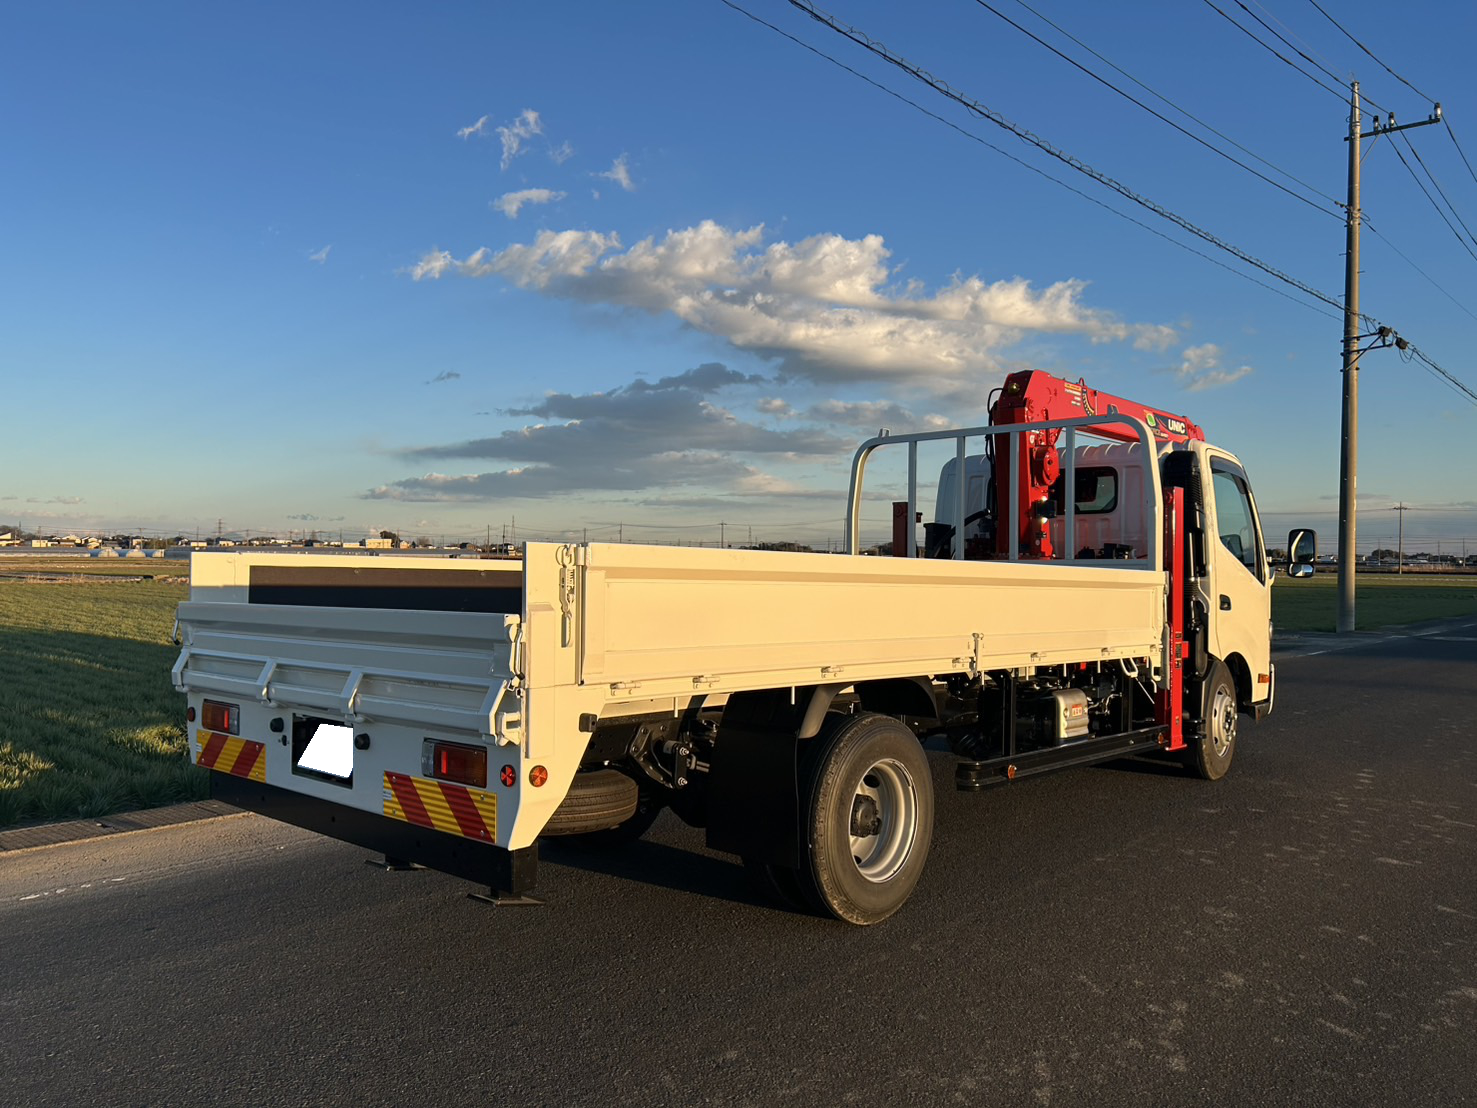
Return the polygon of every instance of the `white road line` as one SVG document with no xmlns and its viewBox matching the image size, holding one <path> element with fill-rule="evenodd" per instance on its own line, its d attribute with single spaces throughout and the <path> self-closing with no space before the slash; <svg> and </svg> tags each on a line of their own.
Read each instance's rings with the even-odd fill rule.
<svg viewBox="0 0 1477 1108">
<path fill-rule="evenodd" d="M 108 885 L 127 881 L 126 877 L 107 878 L 102 881 L 82 883 L 76 886 L 66 886 L 23 895 L 13 898 L 17 902 L 26 902 L 42 900 L 82 890 L 92 889 L 101 885 Z"/>
</svg>

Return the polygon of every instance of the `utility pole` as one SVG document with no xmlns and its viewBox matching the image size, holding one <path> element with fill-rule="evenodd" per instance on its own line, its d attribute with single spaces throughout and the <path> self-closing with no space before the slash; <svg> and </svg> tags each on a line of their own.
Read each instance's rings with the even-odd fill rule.
<svg viewBox="0 0 1477 1108">
<path fill-rule="evenodd" d="M 1400 513 L 1399 517 L 1397 574 L 1403 574 L 1404 561 L 1403 548 L 1403 517 L 1405 512 L 1410 509 L 1402 503 L 1390 509 Z"/>
<path fill-rule="evenodd" d="M 1339 496 L 1338 614 L 1336 628 L 1340 634 L 1356 630 L 1355 607 L 1355 575 L 1357 459 L 1359 291 L 1361 128 L 1361 114 L 1358 82 L 1352 82 L 1349 126 L 1348 197 L 1346 212 L 1346 265 L 1342 384 L 1341 456 Z"/>
<path fill-rule="evenodd" d="M 1382 127 L 1379 116 L 1373 116 L 1371 132 L 1362 133 L 1359 83 L 1351 82 L 1349 129 L 1348 198 L 1346 210 L 1346 267 L 1343 353 L 1343 377 L 1339 506 L 1338 602 L 1337 631 L 1344 634 L 1356 630 L 1355 599 L 1356 555 L 1358 403 L 1358 344 L 1361 337 L 1378 339 L 1365 351 L 1394 345 L 1403 351 L 1409 344 L 1387 327 L 1361 336 L 1359 303 L 1361 204 L 1361 139 L 1437 123 L 1442 118 L 1439 101 L 1428 120 L 1398 126 L 1392 112 Z"/>
<path fill-rule="evenodd" d="M 726 531 L 726 523 L 720 521 L 720 548 L 726 548 L 726 539 L 725 535 Z"/>
</svg>

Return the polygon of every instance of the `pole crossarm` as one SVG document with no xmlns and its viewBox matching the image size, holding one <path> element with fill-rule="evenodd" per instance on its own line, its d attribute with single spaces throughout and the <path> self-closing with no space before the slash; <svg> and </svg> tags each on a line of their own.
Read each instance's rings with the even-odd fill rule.
<svg viewBox="0 0 1477 1108">
<path fill-rule="evenodd" d="M 1442 122 L 1442 111 L 1440 103 L 1435 102 L 1433 114 L 1424 120 L 1409 124 L 1397 125 L 1393 112 L 1387 118 L 1387 124 L 1381 125 L 1378 115 L 1372 117 L 1373 122 L 1371 130 L 1360 135 L 1359 139 L 1375 137 L 1415 128 L 1427 126 Z M 1351 141 L 1351 137 L 1344 140 Z"/>
</svg>

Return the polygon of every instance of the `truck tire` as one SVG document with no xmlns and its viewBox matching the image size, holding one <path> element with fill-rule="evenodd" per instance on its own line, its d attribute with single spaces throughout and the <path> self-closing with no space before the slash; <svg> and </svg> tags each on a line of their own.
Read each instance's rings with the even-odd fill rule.
<svg viewBox="0 0 1477 1108">
<path fill-rule="evenodd" d="M 633 814 L 616 826 L 590 831 L 568 833 L 560 836 L 563 845 L 581 850 L 601 851 L 616 849 L 636 842 L 651 828 L 664 806 L 660 798 L 654 793 L 638 786 L 638 802 Z"/>
<path fill-rule="evenodd" d="M 799 871 L 802 888 L 824 912 L 856 925 L 871 925 L 886 919 L 900 908 L 920 880 L 931 842 L 934 808 L 930 768 L 920 742 L 910 729 L 889 716 L 868 713 L 841 718 L 815 740 L 809 777 L 809 800 L 804 809 L 804 828 L 808 841 L 808 866 Z"/>
<path fill-rule="evenodd" d="M 1227 665 L 1215 659 L 1203 685 L 1202 717 L 1205 722 L 1200 736 L 1191 740 L 1185 756 L 1185 764 L 1205 781 L 1221 780 L 1229 770 L 1234 754 L 1239 710 L 1234 682 Z"/>
<path fill-rule="evenodd" d="M 613 829 L 631 819 L 637 812 L 639 800 L 639 787 L 633 779 L 614 769 L 602 768 L 577 772 L 566 796 L 541 832 L 541 836 L 557 836 L 574 835 Z"/>
</svg>

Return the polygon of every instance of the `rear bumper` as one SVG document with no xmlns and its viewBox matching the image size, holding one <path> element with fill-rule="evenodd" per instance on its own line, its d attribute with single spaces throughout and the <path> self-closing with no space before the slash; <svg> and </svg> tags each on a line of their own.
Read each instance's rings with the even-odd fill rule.
<svg viewBox="0 0 1477 1108">
<path fill-rule="evenodd" d="M 250 779 L 213 771 L 209 776 L 212 798 L 261 815 L 351 843 L 394 859 L 416 863 L 487 886 L 496 893 L 523 895 L 534 890 L 537 874 L 537 845 L 514 850 L 499 847 L 308 796 Z"/>
</svg>

